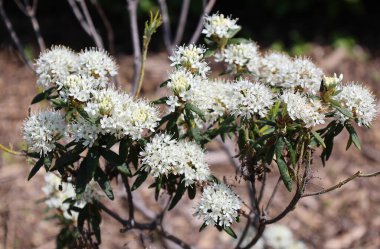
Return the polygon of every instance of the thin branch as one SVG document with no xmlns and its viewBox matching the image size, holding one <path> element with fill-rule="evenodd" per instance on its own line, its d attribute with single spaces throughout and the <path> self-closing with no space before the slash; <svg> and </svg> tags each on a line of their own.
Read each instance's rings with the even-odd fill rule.
<svg viewBox="0 0 380 249">
<path fill-rule="evenodd" d="M 267 213 L 276 193 L 277 193 L 278 188 L 281 181 L 281 177 L 280 176 L 274 188 L 270 197 L 264 210 L 265 213 Z"/>
<path fill-rule="evenodd" d="M 262 183 L 260 190 L 258 198 L 258 204 L 260 205 L 262 199 L 264 195 L 265 187 L 266 187 L 267 173 L 265 172 L 264 171 L 262 180 L 261 185 Z"/>
<path fill-rule="evenodd" d="M 134 63 L 134 69 L 132 79 L 132 83 L 133 87 L 131 93 L 134 94 L 137 90 L 139 78 L 139 74 L 141 67 L 141 52 L 139 35 L 137 19 L 137 8 L 139 0 L 126 0 L 127 4 L 127 8 L 129 13 L 130 20 L 130 24 L 132 40 L 133 49 Z"/>
<path fill-rule="evenodd" d="M 258 230 L 257 228 L 257 232 L 255 236 L 248 244 L 243 247 L 237 247 L 237 249 L 241 249 L 240 248 L 244 249 L 248 249 L 255 245 L 260 238 L 261 238 L 266 226 L 266 221 L 264 217 L 263 216 L 260 220 Z"/>
<path fill-rule="evenodd" d="M 190 43 L 196 43 L 198 40 L 201 34 L 203 26 L 204 18 L 206 16 L 209 14 L 216 2 L 216 0 L 209 0 L 203 11 L 203 12 L 199 20 L 198 24 L 194 33 L 190 41 Z"/>
<path fill-rule="evenodd" d="M 16 48 L 20 55 L 23 62 L 34 72 L 34 68 L 32 63 L 28 58 L 25 53 L 24 49 L 21 43 L 17 34 L 14 29 L 12 24 L 5 11 L 3 5 L 3 0 L 0 0 L 0 15 L 4 22 L 7 29 Z"/>
<path fill-rule="evenodd" d="M 165 238 L 175 243 L 185 249 L 191 249 L 191 247 L 186 243 L 177 237 L 169 233 L 162 229 L 158 229 L 159 233 Z"/>
<path fill-rule="evenodd" d="M 95 43 L 96 46 L 100 48 L 104 48 L 104 47 L 102 39 L 96 30 L 90 14 L 87 7 L 85 0 L 78 0 L 85 18 L 88 26 L 89 28 L 90 35 L 93 39 Z"/>
<path fill-rule="evenodd" d="M 79 22 L 82 27 L 87 34 L 90 35 L 90 31 L 87 23 L 76 3 L 75 0 L 67 0 L 76 18 Z"/>
<path fill-rule="evenodd" d="M 124 226 L 126 226 L 128 224 L 128 220 L 123 219 L 122 217 L 113 211 L 108 208 L 103 204 L 101 202 L 97 202 L 98 207 L 104 211 L 106 213 L 116 220 Z"/>
<path fill-rule="evenodd" d="M 251 225 L 251 216 L 249 216 L 248 215 L 247 220 L 245 227 L 237 244 L 235 248 L 240 248 L 240 247 L 246 236 Z"/>
<path fill-rule="evenodd" d="M 187 20 L 189 9 L 190 4 L 190 0 L 183 0 L 180 16 L 179 21 L 179 23 L 177 27 L 175 38 L 173 44 L 173 46 L 177 45 L 182 41 L 185 28 Z M 170 55 L 172 52 L 173 51 L 170 51 Z"/>
<path fill-rule="evenodd" d="M 99 3 L 98 0 L 91 0 L 91 2 L 95 8 L 99 16 L 102 21 L 107 33 L 108 48 L 110 53 L 110 54 L 115 55 L 116 51 L 115 49 L 114 36 L 114 31 L 110 21 L 109 20 L 105 12 L 102 7 Z"/>
<path fill-rule="evenodd" d="M 168 11 L 166 0 L 158 0 L 162 16 L 163 24 L 164 42 L 168 53 L 170 54 L 172 50 L 171 33 L 170 21 Z"/>
<path fill-rule="evenodd" d="M 364 177 L 374 177 L 380 175 L 380 171 L 368 174 L 362 174 L 361 171 L 359 171 L 354 174 L 346 179 L 328 188 L 321 191 L 309 193 L 304 194 L 301 198 L 307 197 L 310 196 L 315 196 L 324 194 L 332 191 L 342 187 L 344 185 L 353 180 L 357 178 Z"/>
<path fill-rule="evenodd" d="M 129 219 L 132 221 L 130 222 L 134 222 L 134 206 L 132 192 L 129 183 L 128 178 L 124 176 L 122 176 L 122 179 L 124 183 L 127 194 L 128 203 Z"/>
</svg>

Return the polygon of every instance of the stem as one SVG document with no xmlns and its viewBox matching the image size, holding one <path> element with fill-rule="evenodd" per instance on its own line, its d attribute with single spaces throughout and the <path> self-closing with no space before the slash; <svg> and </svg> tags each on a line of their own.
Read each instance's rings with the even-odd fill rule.
<svg viewBox="0 0 380 249">
<path fill-rule="evenodd" d="M 190 0 L 183 0 L 182 7 L 180 15 L 178 27 L 177 28 L 176 35 L 174 40 L 173 45 L 178 45 L 178 43 L 180 43 L 183 37 L 184 32 L 188 15 L 189 10 Z M 170 53 L 171 55 L 172 51 L 170 51 Z"/>
<path fill-rule="evenodd" d="M 18 156 L 23 156 L 23 153 L 18 151 L 15 151 L 10 148 L 5 147 L 4 145 L 0 144 L 0 150 L 2 150 L 8 153 Z"/>
<path fill-rule="evenodd" d="M 190 43 L 196 43 L 198 40 L 201 34 L 203 26 L 204 18 L 206 16 L 209 14 L 213 7 L 216 2 L 216 0 L 209 0 L 207 4 L 204 8 L 203 12 L 200 18 L 196 29 L 190 41 Z"/>
<path fill-rule="evenodd" d="M 251 218 L 249 215 L 247 218 L 247 222 L 245 227 L 238 242 L 238 243 L 235 248 L 240 248 L 240 247 L 246 236 L 248 232 L 249 228 L 251 225 Z"/>
<path fill-rule="evenodd" d="M 170 54 L 171 50 L 172 50 L 171 35 L 170 21 L 168 11 L 166 0 L 158 0 L 158 1 L 162 15 L 163 24 L 164 36 L 164 42 L 168 53 Z"/>
<path fill-rule="evenodd" d="M 126 191 L 127 191 L 128 206 L 129 214 L 129 219 L 132 221 L 130 222 L 134 222 L 134 207 L 133 198 L 131 190 L 129 183 L 128 178 L 124 176 L 122 176 L 122 179 L 124 183 Z"/>
<path fill-rule="evenodd" d="M 140 93 L 142 87 L 145 71 L 145 65 L 147 54 L 148 47 L 150 40 L 150 38 L 148 42 L 144 36 L 143 49 L 143 55 L 141 59 L 141 63 L 140 70 L 138 78 L 138 84 L 137 89 L 135 95 L 135 97 L 138 97 Z"/>
<path fill-rule="evenodd" d="M 246 246 L 242 247 L 236 247 L 239 249 L 248 249 L 255 245 L 257 242 L 261 237 L 264 231 L 266 226 L 266 222 L 265 218 L 262 218 L 260 221 L 259 226 L 257 232 L 255 236 Z"/>
<path fill-rule="evenodd" d="M 268 211 L 271 204 L 278 189 L 279 185 L 281 181 L 281 177 L 280 176 L 275 186 L 269 199 L 264 211 L 265 211 L 266 214 L 267 212 Z"/>
<path fill-rule="evenodd" d="M 107 34 L 108 46 L 110 54 L 115 55 L 116 51 L 115 49 L 114 38 L 114 32 L 111 24 L 107 16 L 102 7 L 99 3 L 98 0 L 91 0 L 91 2 L 94 6 L 96 10 L 106 29 Z"/>
</svg>

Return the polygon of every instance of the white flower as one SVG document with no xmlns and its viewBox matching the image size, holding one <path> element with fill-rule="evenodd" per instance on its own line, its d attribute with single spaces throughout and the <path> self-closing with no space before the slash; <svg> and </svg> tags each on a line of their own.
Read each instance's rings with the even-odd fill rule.
<svg viewBox="0 0 380 249">
<path fill-rule="evenodd" d="M 207 36 L 205 37 L 216 37 L 220 39 L 223 38 L 232 38 L 233 34 L 240 29 L 240 26 L 236 24 L 236 23 L 238 19 L 233 19 L 226 17 L 222 14 L 214 14 L 211 16 L 206 16 L 204 19 L 204 28 L 201 32 Z"/>
<path fill-rule="evenodd" d="M 337 101 L 345 108 L 352 112 L 353 115 L 359 126 L 370 126 L 372 121 L 376 118 L 377 114 L 376 100 L 374 95 L 367 89 L 361 85 L 350 83 L 350 84 L 343 86 L 340 93 L 333 98 Z M 343 122 L 349 118 L 336 110 L 336 115 L 337 119 Z"/>
<path fill-rule="evenodd" d="M 171 140 L 171 135 L 161 134 L 156 134 L 146 146 L 144 150 L 140 154 L 142 164 L 145 170 L 150 172 L 153 177 L 167 176 L 170 174 L 183 176 L 185 182 L 185 186 L 188 186 L 196 182 L 202 182 L 208 180 L 210 173 L 209 168 L 206 162 L 203 150 L 194 142 L 189 142 L 182 140 L 177 141 L 175 140 Z"/>
<path fill-rule="evenodd" d="M 101 85 L 106 86 L 108 82 L 110 77 L 117 75 L 117 66 L 114 59 L 108 54 L 105 50 L 97 48 L 91 48 L 83 51 L 79 54 L 79 64 L 80 68 L 79 72 L 80 74 L 95 78 Z"/>
<path fill-rule="evenodd" d="M 201 80 L 190 89 L 186 94 L 186 101 L 198 107 L 205 114 L 206 118 L 206 124 L 211 124 L 219 117 L 224 115 L 228 111 L 231 106 L 236 106 L 235 102 L 237 99 L 234 92 L 233 84 L 228 82 L 218 81 Z"/>
<path fill-rule="evenodd" d="M 63 46 L 53 46 L 49 51 L 49 49 L 42 52 L 36 62 L 37 84 L 46 89 L 55 85 L 61 83 L 66 80 L 67 76 L 71 74 L 76 72 L 78 68 L 78 56 L 71 50 Z"/>
<path fill-rule="evenodd" d="M 325 116 L 321 110 L 322 106 L 320 101 L 311 99 L 300 93 L 294 93 L 290 91 L 286 91 L 281 97 L 282 101 L 286 104 L 288 114 L 293 121 L 300 120 L 305 123 L 305 127 L 309 128 L 315 126 L 319 124 L 325 124 Z"/>
<path fill-rule="evenodd" d="M 249 71 L 255 71 L 259 72 L 253 75 L 256 76 L 256 79 L 264 83 L 277 87 L 289 88 L 294 87 L 295 82 L 294 79 L 295 79 L 293 71 L 293 64 L 291 58 L 287 55 L 282 53 L 272 52 L 267 54 L 261 59 L 259 68 L 252 67 Z"/>
<path fill-rule="evenodd" d="M 295 77 L 294 82 L 295 80 L 295 86 L 299 86 L 303 88 L 304 92 L 310 92 L 314 94 L 318 92 L 320 88 L 321 82 L 323 77 L 323 73 L 322 70 L 317 67 L 309 60 L 305 58 L 296 58 L 293 62 L 293 69 Z"/>
<path fill-rule="evenodd" d="M 274 100 L 274 94 L 272 93 L 270 88 L 262 84 L 249 82 L 248 80 L 242 80 L 237 82 L 233 85 L 236 95 L 236 100 L 233 107 L 231 107 L 231 113 L 237 116 L 242 116 L 248 118 L 252 116 L 258 114 L 261 118 L 267 115 L 268 111 L 273 104 Z"/>
<path fill-rule="evenodd" d="M 101 134 L 102 131 L 99 125 L 97 124 L 92 123 L 81 117 L 80 117 L 75 120 L 75 122 L 70 125 L 69 130 L 73 137 L 76 142 L 81 141 L 84 146 L 92 147 L 94 143 L 98 138 L 99 134 Z"/>
<path fill-rule="evenodd" d="M 232 223 L 236 222 L 239 215 L 238 212 L 241 208 L 242 203 L 239 197 L 227 185 L 220 183 L 213 183 L 212 185 L 208 186 L 204 189 L 199 202 L 195 208 L 195 212 L 194 215 L 203 219 L 206 225 L 217 225 L 223 227 L 229 227 Z"/>
<path fill-rule="evenodd" d="M 242 67 L 248 65 L 249 63 L 251 68 L 254 63 L 258 63 L 260 56 L 258 50 L 258 48 L 256 44 L 252 42 L 247 43 L 233 44 L 227 46 L 223 51 L 220 58 L 220 55 L 218 59 L 218 60 L 222 59 L 227 63 L 229 64 L 230 68 L 234 69 L 238 66 Z"/>
<path fill-rule="evenodd" d="M 166 102 L 167 106 L 168 104 L 169 109 L 169 113 L 174 112 L 176 107 L 180 105 L 178 101 L 179 100 L 177 96 L 169 96 Z"/>
<path fill-rule="evenodd" d="M 290 229 L 285 226 L 281 225 L 272 225 L 267 227 L 263 234 L 263 237 L 265 242 L 270 248 L 275 249 L 287 249 L 291 248 L 291 247 L 294 242 L 293 235 Z"/>
<path fill-rule="evenodd" d="M 91 98 L 91 94 L 93 94 L 95 86 L 94 85 L 93 80 L 85 76 L 75 75 L 71 75 L 66 78 L 66 80 L 61 84 L 60 84 L 58 88 L 60 96 L 65 99 L 67 99 L 71 97 L 81 102 L 85 102 L 89 100 Z"/>
<path fill-rule="evenodd" d="M 65 200 L 70 198 L 76 200 L 76 195 L 74 187 L 72 183 L 62 181 L 62 179 L 54 173 L 49 172 L 44 175 L 45 185 L 42 190 L 46 196 L 45 204 L 50 208 L 55 208 L 60 210 L 65 218 L 76 221 L 78 216 L 78 213 L 74 211 L 69 212 L 70 204 L 68 203 L 64 203 Z M 99 188 L 95 182 L 91 181 L 86 187 L 86 188 L 80 199 L 75 202 L 75 206 L 80 208 L 84 207 L 86 203 L 91 203 L 95 200 L 99 200 L 101 196 L 99 193 Z"/>
<path fill-rule="evenodd" d="M 169 81 L 167 85 L 167 87 L 171 89 L 174 93 L 176 95 L 180 95 L 178 96 L 184 97 L 184 92 L 190 89 L 190 87 L 196 83 L 198 77 L 197 77 L 185 69 L 181 68 L 180 68 L 169 73 Z"/>
<path fill-rule="evenodd" d="M 22 131 L 24 138 L 28 146 L 29 151 L 34 152 L 40 153 L 41 155 L 46 154 L 54 150 L 56 146 L 55 143 L 64 136 L 66 128 L 63 116 L 59 112 L 53 111 L 44 111 L 39 113 L 34 114 L 25 120 Z"/>
<path fill-rule="evenodd" d="M 207 50 L 200 46 L 198 48 L 195 44 L 191 44 L 187 46 L 179 46 L 169 58 L 172 62 L 171 66 L 182 67 L 186 69 L 192 73 L 200 75 L 203 77 L 205 77 L 210 68 L 204 60 L 204 54 Z"/>
<path fill-rule="evenodd" d="M 331 77 L 323 76 L 324 85 L 327 87 L 334 86 L 340 86 L 343 80 L 343 74 L 341 74 L 340 73 L 339 78 L 335 72 L 333 76 L 334 77 Z"/>
</svg>

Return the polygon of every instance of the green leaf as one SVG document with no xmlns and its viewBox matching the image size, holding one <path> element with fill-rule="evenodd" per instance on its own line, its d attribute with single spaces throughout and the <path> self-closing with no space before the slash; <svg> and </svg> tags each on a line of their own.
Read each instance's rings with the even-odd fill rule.
<svg viewBox="0 0 380 249">
<path fill-rule="evenodd" d="M 350 123 L 346 122 L 345 125 L 346 129 L 349 133 L 350 136 L 349 139 L 346 150 L 347 149 L 350 147 L 351 143 L 355 143 L 354 144 L 360 151 L 361 149 L 361 144 L 358 136 L 354 128 Z"/>
<path fill-rule="evenodd" d="M 237 238 L 237 236 L 233 230 L 230 226 L 226 226 L 222 228 L 224 229 L 223 230 L 228 234 L 235 239 Z"/>
<path fill-rule="evenodd" d="M 195 113 L 205 122 L 206 122 L 205 116 L 203 112 L 196 106 L 189 103 L 188 102 L 185 106 L 185 109 L 188 110 L 189 110 Z"/>
<path fill-rule="evenodd" d="M 111 165 L 116 167 L 117 166 L 122 165 L 124 163 L 122 159 L 120 158 L 118 154 L 111 150 L 108 150 L 102 149 L 101 152 L 102 157 L 108 161 Z"/>
<path fill-rule="evenodd" d="M 169 98 L 170 97 L 162 97 L 162 98 L 152 101 L 151 103 L 155 105 L 163 104 L 167 104 L 166 103 Z"/>
<path fill-rule="evenodd" d="M 98 167 L 95 172 L 94 176 L 94 180 L 97 182 L 109 199 L 113 200 L 114 198 L 114 196 L 110 182 L 107 177 L 106 175 L 100 167 Z"/>
<path fill-rule="evenodd" d="M 331 105 L 340 112 L 344 115 L 352 119 L 354 118 L 354 117 L 351 111 L 345 108 L 341 107 L 340 103 L 334 100 L 330 100 Z"/>
<path fill-rule="evenodd" d="M 170 210 L 176 206 L 176 205 L 180 200 L 184 194 L 186 190 L 185 183 L 185 181 L 182 181 L 182 177 L 181 180 L 181 182 L 178 187 L 176 191 L 176 193 L 171 201 L 170 205 L 168 209 L 169 210 Z"/>
<path fill-rule="evenodd" d="M 284 138 L 284 140 L 290 154 L 291 162 L 293 167 L 297 166 L 296 165 L 297 160 L 296 151 L 295 151 L 293 146 L 291 142 L 288 139 Z"/>
<path fill-rule="evenodd" d="M 164 87 L 168 84 L 170 80 L 169 79 L 165 81 L 160 84 L 160 88 Z"/>
<path fill-rule="evenodd" d="M 140 171 L 139 170 L 138 175 L 134 183 L 131 188 L 132 191 L 136 190 L 137 188 L 141 186 L 141 185 L 146 179 L 148 175 L 148 172 L 144 171 Z"/>
<path fill-rule="evenodd" d="M 117 170 L 121 173 L 129 177 L 132 176 L 131 172 L 127 164 L 128 163 L 123 163 L 122 165 L 116 166 Z"/>
<path fill-rule="evenodd" d="M 199 231 L 200 232 L 206 228 L 207 226 L 206 222 L 204 222 L 200 228 Z"/>
<path fill-rule="evenodd" d="M 127 159 L 129 150 L 130 143 L 129 142 L 127 139 L 123 139 L 120 141 L 119 148 L 119 154 L 120 160 L 124 162 Z"/>
<path fill-rule="evenodd" d="M 37 173 L 44 164 L 44 157 L 43 157 L 39 159 L 33 167 L 29 174 L 28 179 L 28 181 Z"/>
<path fill-rule="evenodd" d="M 101 229 L 100 231 L 101 216 L 99 212 L 99 210 L 95 209 L 97 210 L 92 210 L 91 221 L 91 226 L 98 244 L 102 243 L 101 242 Z"/>
<path fill-rule="evenodd" d="M 56 169 L 61 170 L 63 170 L 65 166 L 70 165 L 80 160 L 80 155 L 72 152 L 73 151 L 70 151 L 66 153 L 61 155 L 56 161 L 53 169 L 52 170 L 52 171 Z"/>
<path fill-rule="evenodd" d="M 207 49 L 205 53 L 204 52 L 204 57 L 207 58 L 208 58 L 214 55 L 216 52 L 215 50 Z"/>
<path fill-rule="evenodd" d="M 241 29 L 241 27 L 237 27 L 239 28 L 233 29 L 228 31 L 227 36 L 228 37 L 232 37 L 236 35 Z"/>
<path fill-rule="evenodd" d="M 311 132 L 314 137 L 316 138 L 320 145 L 322 145 L 323 148 L 326 148 L 326 145 L 323 139 L 318 132 L 317 132 L 313 130 Z"/>
<path fill-rule="evenodd" d="M 43 92 L 36 95 L 33 99 L 31 103 L 32 105 L 42 101 L 43 100 L 48 99 L 48 98 L 50 95 L 55 89 L 55 87 L 51 87 L 53 88 L 50 88 Z"/>
<path fill-rule="evenodd" d="M 288 168 L 284 160 L 283 159 L 282 153 L 284 146 L 285 143 L 284 138 L 280 137 L 279 137 L 276 143 L 276 160 L 279 170 L 281 178 L 288 191 L 291 192 L 292 190 L 292 179 L 289 173 Z"/>
<path fill-rule="evenodd" d="M 245 44 L 250 43 L 252 42 L 248 39 L 244 38 L 233 38 L 228 40 L 228 44 Z"/>
<path fill-rule="evenodd" d="M 193 185 L 192 185 L 189 187 L 187 189 L 189 199 L 193 200 L 195 198 L 196 194 L 196 187 L 194 183 Z"/>
<path fill-rule="evenodd" d="M 87 155 L 83 160 L 78 171 L 77 179 L 76 184 L 76 194 L 80 194 L 84 192 L 87 185 L 91 180 L 94 176 L 95 172 L 99 165 L 99 153 L 98 148 L 94 147 L 89 149 Z"/>
</svg>

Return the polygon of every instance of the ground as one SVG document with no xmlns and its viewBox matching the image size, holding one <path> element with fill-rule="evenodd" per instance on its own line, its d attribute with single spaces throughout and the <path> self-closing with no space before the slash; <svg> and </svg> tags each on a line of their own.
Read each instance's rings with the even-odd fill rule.
<svg viewBox="0 0 380 249">
<path fill-rule="evenodd" d="M 378 190 L 378 178 L 354 180 L 335 192 L 318 197 L 311 197 L 302 199 L 295 210 L 279 223 L 289 226 L 296 236 L 307 244 L 309 248 L 341 249 L 346 248 L 363 248 L 370 249 L 380 248 L 380 194 Z M 28 182 L 26 178 L 31 166 L 27 164 L 23 158 L 17 158 L 1 152 L 0 165 L 0 249 L 54 248 L 54 241 L 58 228 L 54 222 L 45 218 L 49 216 L 42 201 L 43 195 L 41 189 L 43 182 L 42 173 Z M 16 149 L 22 146 L 20 131 L 22 122 L 28 113 L 29 104 L 37 91 L 33 73 L 20 63 L 16 55 L 11 52 L 3 50 L 0 54 L 0 144 L 13 145 Z M 316 156 L 313 171 L 314 178 L 310 187 L 310 191 L 320 190 L 324 187 L 333 185 L 358 171 L 371 172 L 379 170 L 380 154 L 380 120 L 376 120 L 371 130 L 360 129 L 363 147 L 361 152 L 351 148 L 345 152 L 346 135 L 339 136 L 332 158 L 324 169 Z M 322 47 L 315 45 L 310 55 L 316 63 L 328 73 L 343 73 L 345 81 L 355 81 L 362 82 L 369 86 L 380 97 L 380 70 L 380 58 L 371 58 L 359 46 L 352 51 Z M 168 231 L 173 232 L 188 243 L 199 248 L 228 248 L 232 246 L 228 236 L 212 228 L 207 228 L 203 233 L 197 233 L 201 222 L 192 216 L 193 202 L 186 200 L 168 214 L 165 225 Z M 103 243 L 100 248 L 161 248 L 159 244 L 153 243 L 157 235 L 148 233 L 140 235 L 137 230 L 127 235 L 118 233 L 121 226 L 105 215 L 102 226 L 103 234 Z M 149 57 L 147 64 L 146 82 L 143 88 L 145 96 L 150 99 L 163 93 L 157 86 L 164 80 L 169 64 L 164 54 L 156 54 Z M 212 170 L 218 175 L 227 174 L 234 176 L 234 170 L 227 161 L 220 160 L 219 152 L 215 149 L 208 154 Z M 128 80 L 131 76 L 132 59 L 121 55 L 118 59 L 120 66 L 120 74 L 118 80 L 124 89 L 129 89 Z M 152 191 L 143 186 L 140 191 L 134 192 L 135 199 L 149 207 L 160 208 L 153 199 Z M 121 186 L 115 186 L 116 196 L 121 197 L 116 203 L 104 202 L 117 211 L 123 216 L 127 214 L 125 197 Z M 291 196 L 282 188 L 277 197 L 274 210 L 269 214 L 276 214 Z M 273 187 L 277 176 L 272 176 L 269 182 L 269 187 Z M 239 233 L 244 224 L 238 224 L 234 229 Z M 243 185 L 237 185 L 238 191 L 244 191 Z M 137 218 L 146 219 L 142 216 Z"/>
</svg>

